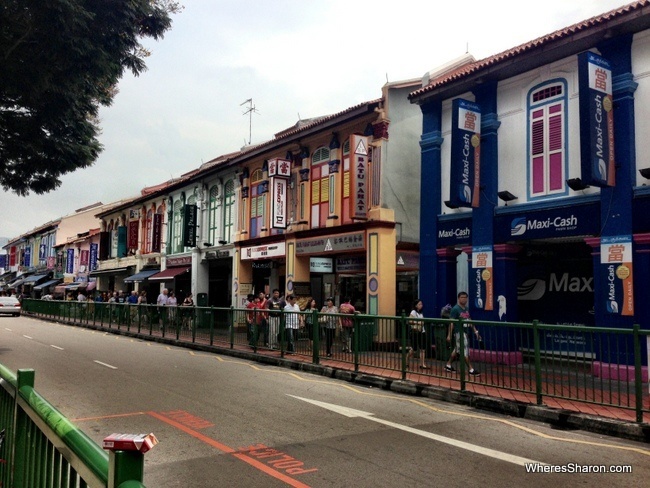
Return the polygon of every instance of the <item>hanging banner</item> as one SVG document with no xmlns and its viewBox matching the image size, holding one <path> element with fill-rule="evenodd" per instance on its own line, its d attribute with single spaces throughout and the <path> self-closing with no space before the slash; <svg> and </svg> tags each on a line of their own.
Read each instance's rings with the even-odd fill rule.
<svg viewBox="0 0 650 488">
<path fill-rule="evenodd" d="M 584 183 L 601 187 L 615 186 L 614 124 L 612 85 L 612 74 L 611 67 L 608 61 L 600 56 L 591 52 L 583 52 L 578 56 L 579 68 L 579 102 L 580 124 L 581 176 Z"/>
<path fill-rule="evenodd" d="M 632 254 L 632 236 L 611 236 L 609 237 L 601 237 L 601 272 L 605 278 L 606 302 L 606 309 L 608 313 L 626 316 L 634 316 L 633 279 Z"/>
<path fill-rule="evenodd" d="M 8 268 L 8 264 L 7 257 L 9 257 L 5 254 L 0 254 L 0 268 L 4 268 L 2 269 Z"/>
<path fill-rule="evenodd" d="M 475 307 L 484 310 L 489 311 L 493 310 L 494 298 L 493 271 L 493 252 L 491 246 L 475 246 L 472 250 L 472 271 L 475 279 L 471 280 L 472 286 L 475 290 L 473 294 Z"/>
<path fill-rule="evenodd" d="M 350 216 L 354 219 L 367 219 L 367 213 L 369 184 L 368 186 L 369 137 L 353 134 L 350 137 L 350 147 L 352 151 L 350 162 L 350 200 Z"/>
<path fill-rule="evenodd" d="M 72 248 L 67 250 L 66 270 L 65 272 L 69 274 L 73 274 L 74 270 L 74 249 Z"/>
<path fill-rule="evenodd" d="M 450 180 L 450 195 L 449 200 L 452 205 L 458 207 L 478 207 L 480 190 L 480 138 L 481 114 L 479 105 L 462 99 L 454 99 L 452 105 L 452 128 Z"/>
<path fill-rule="evenodd" d="M 89 262 L 89 269 L 90 271 L 94 271 L 98 269 L 98 251 L 99 245 L 96 243 L 91 243 L 90 245 Z"/>
<path fill-rule="evenodd" d="M 153 217 L 152 240 L 151 247 L 151 251 L 155 253 L 159 253 L 161 251 L 162 231 L 163 215 L 156 213 Z"/>
<path fill-rule="evenodd" d="M 31 248 L 32 247 L 28 246 L 24 248 L 24 267 L 28 267 L 32 266 L 31 261 Z"/>
<path fill-rule="evenodd" d="M 88 266 L 89 264 L 89 250 L 81 250 L 80 253 L 80 265 Z"/>
<path fill-rule="evenodd" d="M 272 199 L 271 206 L 272 204 L 271 227 L 277 229 L 286 229 L 287 225 L 287 201 L 288 179 L 283 177 L 271 177 Z"/>
<path fill-rule="evenodd" d="M 182 237 L 183 242 L 183 246 L 188 247 L 195 247 L 196 245 L 197 210 L 197 206 L 195 205 L 186 204 L 184 207 L 183 232 Z"/>
<path fill-rule="evenodd" d="M 47 256 L 47 246 L 45 243 L 41 243 L 39 247 L 39 261 L 41 260 L 45 260 Z"/>
<path fill-rule="evenodd" d="M 138 238 L 139 220 L 131 220 L 128 224 L 128 250 L 136 250 L 138 247 Z"/>
</svg>

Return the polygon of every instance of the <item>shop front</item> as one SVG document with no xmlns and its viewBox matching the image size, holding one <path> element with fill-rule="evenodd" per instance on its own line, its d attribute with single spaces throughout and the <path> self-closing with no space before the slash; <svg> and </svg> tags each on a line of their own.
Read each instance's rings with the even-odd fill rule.
<svg viewBox="0 0 650 488">
<path fill-rule="evenodd" d="M 156 298 L 162 288 L 167 288 L 170 294 L 172 291 L 176 297 L 179 304 L 183 301 L 186 296 L 191 293 L 191 280 L 192 256 L 183 256 L 181 257 L 169 257 L 166 261 L 166 269 L 151 275 L 147 277 L 147 294 L 152 297 L 152 303 Z"/>
<path fill-rule="evenodd" d="M 274 242 L 255 246 L 243 247 L 238 251 L 239 257 L 238 273 L 233 279 L 233 289 L 236 296 L 236 305 L 241 306 L 246 302 L 246 298 L 249 293 L 257 294 L 263 292 L 270 295 L 273 289 L 279 289 L 281 294 L 293 293 L 293 283 L 286 282 L 286 258 L 287 246 L 285 242 Z"/>
</svg>

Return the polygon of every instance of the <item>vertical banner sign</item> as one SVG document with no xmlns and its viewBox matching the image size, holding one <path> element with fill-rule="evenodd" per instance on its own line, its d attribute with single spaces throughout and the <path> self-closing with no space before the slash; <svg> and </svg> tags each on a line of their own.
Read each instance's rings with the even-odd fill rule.
<svg viewBox="0 0 650 488">
<path fill-rule="evenodd" d="M 89 264 L 89 271 L 93 271 L 97 270 L 98 266 L 98 244 L 96 243 L 91 243 L 90 245 Z"/>
<path fill-rule="evenodd" d="M 472 266 L 474 279 L 472 281 L 472 285 L 475 290 L 473 294 L 475 307 L 484 310 L 489 311 L 493 310 L 494 298 L 493 269 L 493 254 L 491 246 L 475 246 L 472 250 Z"/>
<path fill-rule="evenodd" d="M 183 245 L 187 247 L 195 247 L 196 245 L 197 209 L 197 205 L 186 204 L 184 207 L 183 232 L 182 239 L 183 237 Z"/>
<path fill-rule="evenodd" d="M 55 267 L 55 262 L 56 258 L 54 256 L 50 256 L 48 257 L 47 258 L 47 269 L 49 270 L 53 270 Z"/>
<path fill-rule="evenodd" d="M 39 261 L 47 259 L 46 258 L 47 250 L 47 246 L 45 243 L 41 243 L 39 247 Z"/>
<path fill-rule="evenodd" d="M 450 186 L 450 204 L 459 207 L 478 207 L 480 191 L 480 138 L 481 116 L 480 108 L 477 104 L 461 99 L 454 99 L 452 106 L 452 116 Z"/>
<path fill-rule="evenodd" d="M 66 270 L 65 272 L 69 274 L 73 274 L 74 270 L 74 249 L 72 248 L 67 250 Z"/>
<path fill-rule="evenodd" d="M 31 248 L 30 246 L 26 246 L 24 252 L 24 265 L 25 267 L 29 267 L 32 265 L 31 262 Z"/>
<path fill-rule="evenodd" d="M 287 225 L 287 197 L 288 179 L 279 177 L 271 177 L 272 199 L 272 228 L 281 229 L 286 229 Z"/>
<path fill-rule="evenodd" d="M 633 281 L 632 252 L 632 236 L 611 236 L 609 237 L 601 237 L 601 268 L 606 282 L 606 309 L 608 313 L 634 316 Z"/>
<path fill-rule="evenodd" d="M 152 236 L 151 251 L 158 253 L 161 251 L 162 230 L 163 214 L 156 213 L 153 217 Z"/>
<path fill-rule="evenodd" d="M 81 250 L 80 253 L 80 265 L 88 266 L 89 262 L 89 250 Z"/>
<path fill-rule="evenodd" d="M 603 187 L 615 185 L 614 124 L 612 89 L 612 72 L 609 62 L 600 56 L 591 52 L 585 52 L 578 55 L 579 67 L 579 102 L 580 124 L 581 174 L 583 181 L 587 184 Z"/>
<path fill-rule="evenodd" d="M 128 250 L 136 250 L 138 247 L 138 240 L 139 220 L 131 220 L 128 224 Z"/>
<path fill-rule="evenodd" d="M 7 259 L 7 255 L 5 254 L 0 254 L 0 268 L 2 268 L 4 269 L 8 267 Z"/>
<path fill-rule="evenodd" d="M 350 146 L 352 150 L 352 155 L 350 163 L 350 216 L 354 219 L 367 219 L 367 211 L 368 193 L 369 189 L 367 176 L 369 155 L 368 151 L 369 139 L 368 137 L 356 134 L 352 134 L 350 138 Z"/>
</svg>

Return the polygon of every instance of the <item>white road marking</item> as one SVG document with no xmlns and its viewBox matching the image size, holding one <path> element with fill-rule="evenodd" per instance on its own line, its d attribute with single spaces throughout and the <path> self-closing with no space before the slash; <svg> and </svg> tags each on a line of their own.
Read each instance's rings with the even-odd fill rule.
<svg viewBox="0 0 650 488">
<path fill-rule="evenodd" d="M 27 335 L 24 335 L 22 336 L 28 339 L 32 339 L 34 338 Z"/>
<path fill-rule="evenodd" d="M 522 466 L 529 464 L 533 464 L 546 465 L 544 463 L 476 445 L 424 431 L 374 417 L 372 413 L 360 411 L 346 407 L 304 398 L 292 395 L 287 395 L 292 397 L 321 407 L 351 418 L 359 417 L 397 429 L 414 434 L 453 446 L 459 448 L 504 461 Z"/>
<path fill-rule="evenodd" d="M 100 362 L 102 361 L 95 360 L 94 362 L 103 366 L 107 367 L 111 369 L 118 369 L 117 367 L 110 365 L 106 363 Z"/>
<path fill-rule="evenodd" d="M 55 345 L 51 345 L 51 347 L 62 351 L 64 350 L 63 348 Z"/>
</svg>

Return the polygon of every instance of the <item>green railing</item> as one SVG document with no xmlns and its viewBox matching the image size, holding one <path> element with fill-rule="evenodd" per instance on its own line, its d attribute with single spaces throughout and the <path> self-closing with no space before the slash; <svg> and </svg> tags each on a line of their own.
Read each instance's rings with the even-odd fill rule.
<svg viewBox="0 0 650 488">
<path fill-rule="evenodd" d="M 230 308 L 198 307 L 157 307 L 153 305 L 133 305 L 24 300 L 23 312 L 44 318 L 105 329 L 115 329 L 122 333 L 163 338 L 180 343 L 190 343 L 235 349 L 276 350 L 283 357 L 288 354 L 298 354 L 318 363 L 331 358 L 357 371 L 376 369 L 398 371 L 404 380 L 417 374 L 440 378 L 440 386 L 458 384 L 463 391 L 470 385 L 479 385 L 527 393 L 537 405 L 549 398 L 566 399 L 633 410 L 639 423 L 643 420 L 643 412 L 650 412 L 647 382 L 647 358 L 642 362 L 642 346 L 650 335 L 650 331 L 638 328 L 610 328 L 505 322 L 471 321 L 480 332 L 481 342 L 472 334 L 467 334 L 469 363 L 481 372 L 480 376 L 471 376 L 465 361 L 465 335 L 461 334 L 460 359 L 455 362 L 455 373 L 444 369 L 454 346 L 454 338 L 448 342 L 449 325 L 455 322 L 447 319 L 424 319 L 424 332 L 412 331 L 408 317 L 355 315 L 353 332 L 349 338 L 341 326 L 342 314 L 325 315 L 318 312 L 301 312 L 295 321 L 286 313 Z M 289 331 L 290 324 L 300 323 L 299 328 Z M 422 352 L 414 352 L 414 347 L 421 347 Z"/>
<path fill-rule="evenodd" d="M 108 454 L 66 418 L 34 389 L 34 370 L 20 369 L 16 375 L 0 364 L 0 430 L 5 430 L 0 455 L 0 486 L 22 488 L 42 486 L 53 487 L 119 487 L 144 488 L 142 481 L 143 458 L 141 454 L 124 456 L 122 451 Z"/>
</svg>

